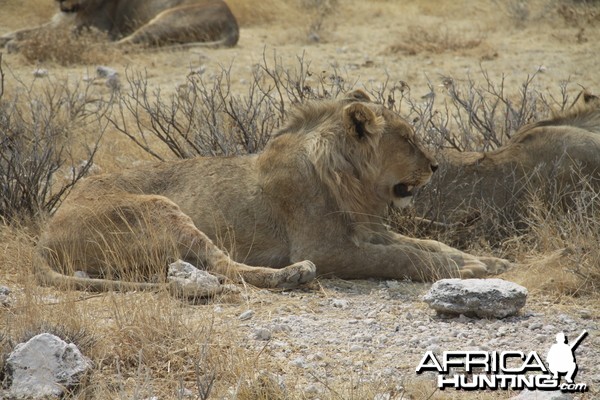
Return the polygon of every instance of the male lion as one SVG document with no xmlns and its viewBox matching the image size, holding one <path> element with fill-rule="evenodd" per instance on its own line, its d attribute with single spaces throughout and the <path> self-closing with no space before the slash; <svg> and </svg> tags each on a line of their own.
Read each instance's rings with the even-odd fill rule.
<svg viewBox="0 0 600 400">
<path fill-rule="evenodd" d="M 52 28 L 66 22 L 74 24 L 76 31 L 85 28 L 95 28 L 108 34 L 111 40 L 115 40 L 119 44 L 144 44 L 154 46 L 173 45 L 227 47 L 235 46 L 239 38 L 239 30 L 237 22 L 227 5 L 221 0 L 56 0 L 60 5 L 60 11 L 51 22 L 38 27 L 25 29 L 10 33 L 0 37 L 0 46 L 9 45 L 14 48 L 18 48 L 19 42 L 42 29 Z"/>
<path fill-rule="evenodd" d="M 553 118 L 525 125 L 503 146 L 493 151 L 483 152 L 460 152 L 453 150 L 445 151 L 438 155 L 440 162 L 440 171 L 429 186 L 418 193 L 416 205 L 419 213 L 428 220 L 452 226 L 455 231 L 461 225 L 465 225 L 467 230 L 488 235 L 503 236 L 503 229 L 510 233 L 515 228 L 525 227 L 524 217 L 532 194 L 542 200 L 568 207 L 585 192 L 600 191 L 600 98 L 583 91 L 569 110 L 556 114 Z M 487 225 L 477 229 L 477 221 L 488 222 L 491 214 L 500 230 L 491 231 Z"/>
<path fill-rule="evenodd" d="M 315 275 L 314 262 L 318 274 L 343 278 L 374 278 L 428 280 L 446 277 L 472 277 L 500 271 L 509 265 L 507 261 L 494 258 L 476 258 L 435 241 L 411 239 L 389 231 L 382 222 L 388 205 L 404 206 L 409 203 L 414 189 L 427 183 L 437 167 L 436 162 L 418 143 L 411 127 L 401 118 L 380 104 L 373 103 L 363 91 L 354 91 L 342 100 L 313 102 L 299 107 L 291 116 L 286 126 L 274 135 L 261 154 L 238 157 L 205 157 L 161 163 L 116 174 L 90 177 L 80 182 L 51 220 L 40 242 L 44 262 L 37 265 L 44 281 L 54 284 L 71 283 L 77 287 L 125 289 L 133 287 L 119 282 L 69 277 L 62 275 L 79 269 L 100 278 L 150 274 L 147 265 L 139 265 L 147 253 L 172 258 L 181 258 L 212 272 L 261 287 L 289 287 L 311 280 Z M 230 256 L 213 244 L 212 240 L 222 242 Z M 154 287 L 152 283 L 140 283 L 137 288 Z M 251 267 L 240 262 L 264 267 Z"/>
</svg>

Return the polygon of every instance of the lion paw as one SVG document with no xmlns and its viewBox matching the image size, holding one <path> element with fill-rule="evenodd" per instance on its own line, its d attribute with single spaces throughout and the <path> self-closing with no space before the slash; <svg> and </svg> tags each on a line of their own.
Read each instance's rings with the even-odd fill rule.
<svg viewBox="0 0 600 400">
<path fill-rule="evenodd" d="M 511 268 L 512 268 L 513 264 L 509 261 L 504 259 L 493 257 L 477 257 L 479 261 L 483 262 L 487 266 L 488 274 L 493 275 L 499 274 Z"/>
<path fill-rule="evenodd" d="M 306 260 L 291 265 L 280 270 L 277 274 L 277 282 L 275 283 L 275 287 L 280 288 L 293 288 L 305 283 L 312 281 L 316 276 L 316 265 L 310 261 Z"/>
<path fill-rule="evenodd" d="M 484 277 L 488 275 L 488 269 L 486 265 L 482 262 L 474 258 L 472 259 L 468 259 L 464 260 L 464 264 L 459 268 L 459 272 L 460 278 L 465 279 L 476 278 L 480 278 Z"/>
</svg>

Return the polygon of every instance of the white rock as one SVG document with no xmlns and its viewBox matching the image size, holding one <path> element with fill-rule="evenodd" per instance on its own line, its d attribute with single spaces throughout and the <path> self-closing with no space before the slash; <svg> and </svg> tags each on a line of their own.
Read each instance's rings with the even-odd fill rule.
<svg viewBox="0 0 600 400">
<path fill-rule="evenodd" d="M 238 318 L 241 320 L 247 320 L 251 319 L 254 315 L 255 313 L 254 311 L 249 309 L 240 314 Z"/>
<path fill-rule="evenodd" d="M 169 264 L 167 279 L 170 282 L 175 282 L 184 294 L 196 294 L 199 296 L 221 293 L 223 288 L 218 279 L 218 278 L 205 271 L 198 269 L 192 265 L 182 260 L 177 260 L 176 262 Z"/>
<path fill-rule="evenodd" d="M 40 68 L 33 70 L 33 76 L 37 78 L 40 78 L 48 76 L 49 73 L 47 69 Z"/>
<path fill-rule="evenodd" d="M 258 328 L 254 331 L 253 335 L 254 339 L 266 341 L 271 339 L 272 335 L 272 333 L 269 329 L 263 328 Z"/>
<path fill-rule="evenodd" d="M 540 390 L 532 391 L 526 389 L 521 391 L 519 395 L 509 398 L 512 400 L 570 400 L 574 398 L 572 394 L 563 393 L 559 391 L 544 391 Z"/>
<path fill-rule="evenodd" d="M 515 283 L 499 279 L 444 279 L 434 283 L 428 293 L 424 296 L 423 300 L 439 313 L 455 315 L 461 314 L 483 318 L 503 318 L 517 313 L 525 304 L 528 293 L 527 289 Z"/>
<path fill-rule="evenodd" d="M 347 300 L 339 299 L 333 299 L 332 302 L 332 304 L 334 307 L 344 309 L 348 307 L 348 302 Z"/>
<path fill-rule="evenodd" d="M 74 278 L 75 277 L 78 278 L 82 278 L 86 279 L 90 278 L 89 274 L 87 272 L 79 270 L 78 270 L 73 273 Z"/>
<path fill-rule="evenodd" d="M 96 76 L 100 78 L 109 78 L 109 77 L 117 75 L 119 73 L 114 69 L 109 67 L 103 66 L 97 66 L 96 69 Z"/>
<path fill-rule="evenodd" d="M 58 337 L 48 333 L 43 333 L 31 338 L 28 342 L 17 345 L 6 361 L 6 369 L 8 380 L 11 384 L 8 390 L 8 398 L 36 398 L 57 397 L 62 396 L 66 388 L 70 388 L 78 383 L 81 376 L 91 368 L 92 364 L 79 350 L 74 344 L 68 344 Z"/>
<path fill-rule="evenodd" d="M 0 305 L 3 306 L 8 307 L 12 305 L 12 300 L 10 296 L 11 292 L 11 291 L 8 287 L 4 286 L 0 286 Z"/>
</svg>

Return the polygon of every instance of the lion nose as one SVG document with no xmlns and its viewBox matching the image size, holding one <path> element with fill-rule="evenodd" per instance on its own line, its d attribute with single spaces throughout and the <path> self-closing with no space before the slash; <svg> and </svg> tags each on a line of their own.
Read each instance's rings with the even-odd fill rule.
<svg viewBox="0 0 600 400">
<path fill-rule="evenodd" d="M 436 172 L 438 169 L 438 165 L 436 164 L 431 164 L 431 166 L 430 167 L 432 172 Z"/>
</svg>

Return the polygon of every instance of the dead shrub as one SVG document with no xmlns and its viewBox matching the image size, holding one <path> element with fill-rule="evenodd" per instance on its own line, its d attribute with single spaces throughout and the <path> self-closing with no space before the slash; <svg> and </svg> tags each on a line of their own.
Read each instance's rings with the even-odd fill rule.
<svg viewBox="0 0 600 400">
<path fill-rule="evenodd" d="M 107 103 L 93 96 L 91 87 L 83 85 L 79 82 L 72 83 L 36 79 L 31 86 L 15 80 L 16 85 L 10 97 L 4 92 L 6 75 L 2 68 L 2 61 L 0 56 L 0 218 L 9 222 L 36 217 L 40 214 L 51 213 L 59 205 L 75 183 L 85 175 L 91 167 L 101 137 L 105 127 L 101 121 L 107 109 Z M 72 131 L 87 124 L 98 124 L 98 134 L 91 143 L 83 144 L 83 148 L 75 150 L 76 144 L 69 143 Z M 61 171 L 68 174 L 64 177 L 59 177 Z M 87 161 L 80 165 L 81 156 Z"/>
<path fill-rule="evenodd" d="M 335 97 L 350 90 L 352 85 L 336 72 L 316 74 L 311 71 L 310 64 L 302 55 L 298 57 L 296 66 L 285 69 L 276 55 L 269 61 L 265 55 L 261 64 L 256 64 L 245 95 L 234 94 L 231 83 L 230 69 L 224 66 L 211 78 L 206 78 L 203 74 L 193 71 L 186 77 L 186 83 L 180 86 L 175 94 L 164 95 L 160 89 L 150 90 L 144 74 L 130 71 L 126 74 L 127 86 L 121 90 L 118 109 L 110 119 L 113 126 L 145 151 L 161 161 L 165 159 L 164 148 L 180 159 L 196 156 L 235 155 L 255 153 L 262 149 L 272 133 L 281 126 L 289 106 L 296 103 L 302 103 L 309 100 Z"/>
<path fill-rule="evenodd" d="M 470 37 L 463 32 L 454 31 L 446 27 L 430 27 L 426 28 L 418 26 L 411 26 L 403 37 L 398 43 L 391 46 L 388 50 L 393 53 L 402 53 L 410 55 L 414 55 L 422 53 L 440 54 L 440 53 L 472 49 L 476 48 L 482 44 L 483 39 L 480 33 L 478 36 Z"/>
</svg>

